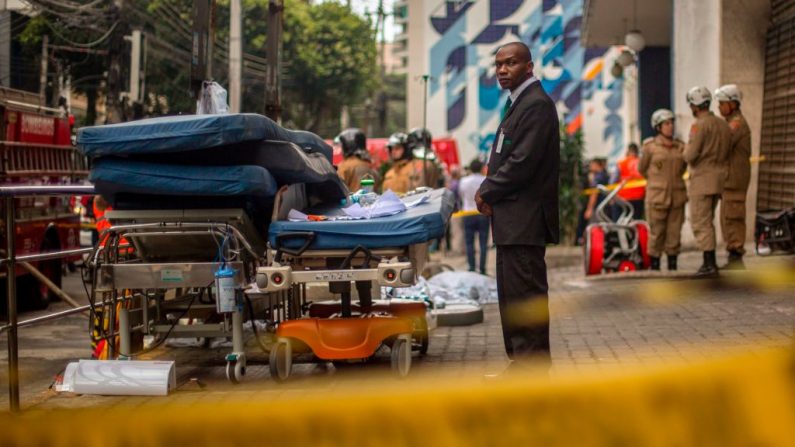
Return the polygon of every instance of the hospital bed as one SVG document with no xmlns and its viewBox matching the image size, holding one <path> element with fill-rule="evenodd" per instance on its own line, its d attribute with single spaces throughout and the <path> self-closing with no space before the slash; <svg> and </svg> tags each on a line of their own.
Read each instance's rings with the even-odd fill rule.
<svg viewBox="0 0 795 447">
<path fill-rule="evenodd" d="M 441 237 L 452 209 L 452 196 L 442 190 L 425 192 L 429 201 L 398 215 L 368 220 L 337 220 L 349 195 L 330 162 L 330 148 L 312 133 L 285 130 L 266 118 L 249 114 L 171 117 L 80 129 L 78 145 L 92 160 L 91 182 L 113 208 L 106 216 L 112 226 L 103 234 L 88 263 L 92 281 L 92 302 L 101 319 L 91 318 L 96 336 L 109 341 L 114 356 L 133 357 L 140 351 L 142 335 L 150 335 L 160 342 L 170 337 L 231 337 L 233 348 L 226 358 L 228 379 L 237 383 L 246 373 L 243 320 L 264 317 L 277 340 L 269 350 L 272 376 L 280 381 L 289 377 L 294 356 L 305 352 L 322 361 L 361 360 L 368 358 L 384 343 L 392 348 L 393 369 L 401 377 L 409 372 L 412 345 L 427 349 L 427 329 L 424 303 L 401 304 L 377 300 L 381 286 L 412 286 L 426 258 L 427 241 Z M 330 302 L 311 303 L 305 291 L 315 283 L 328 283 Z M 291 209 L 328 217 L 327 221 L 293 222 L 286 219 Z M 193 324 L 177 324 L 187 318 Z M 354 301 L 352 283 L 358 292 Z"/>
</svg>

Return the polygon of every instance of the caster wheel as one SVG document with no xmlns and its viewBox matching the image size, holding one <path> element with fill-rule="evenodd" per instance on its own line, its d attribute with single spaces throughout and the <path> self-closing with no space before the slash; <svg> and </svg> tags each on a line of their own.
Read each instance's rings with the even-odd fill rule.
<svg viewBox="0 0 795 447">
<path fill-rule="evenodd" d="M 429 346 L 429 334 L 426 332 L 419 337 L 418 350 L 420 355 L 423 356 L 427 354 Z"/>
<path fill-rule="evenodd" d="M 399 378 L 405 378 L 408 374 L 411 367 L 411 344 L 404 338 L 397 338 L 394 342 L 391 349 L 391 368 L 393 373 Z"/>
<path fill-rule="evenodd" d="M 246 372 L 246 367 L 243 361 L 228 361 L 226 367 L 226 374 L 227 378 L 231 383 L 235 384 L 239 384 Z"/>
<path fill-rule="evenodd" d="M 288 340 L 280 340 L 271 348 L 269 360 L 269 368 L 272 378 L 278 382 L 282 382 L 288 379 L 291 373 L 292 365 L 292 356 L 290 344 Z"/>
</svg>

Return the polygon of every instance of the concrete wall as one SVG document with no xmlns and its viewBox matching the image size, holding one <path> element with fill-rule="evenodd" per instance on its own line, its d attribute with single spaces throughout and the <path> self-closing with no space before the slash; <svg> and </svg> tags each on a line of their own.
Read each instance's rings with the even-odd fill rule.
<svg viewBox="0 0 795 447">
<path fill-rule="evenodd" d="M 672 74 L 673 110 L 676 115 L 677 134 L 686 141 L 693 118 L 686 100 L 686 91 L 695 86 L 705 86 L 712 90 L 718 87 L 721 79 L 720 74 L 721 65 L 720 60 L 722 22 L 721 0 L 674 0 L 673 5 Z"/>
<path fill-rule="evenodd" d="M 764 87 L 766 36 L 770 18 L 770 0 L 722 0 L 722 27 L 724 31 L 721 36 L 720 84 L 737 84 L 743 94 L 742 111 L 750 126 L 752 135 L 752 156 L 758 156 L 760 151 L 761 128 Z M 752 174 L 748 195 L 747 209 L 748 237 L 752 238 L 756 207 L 758 176 L 758 163 L 753 163 Z"/>
</svg>

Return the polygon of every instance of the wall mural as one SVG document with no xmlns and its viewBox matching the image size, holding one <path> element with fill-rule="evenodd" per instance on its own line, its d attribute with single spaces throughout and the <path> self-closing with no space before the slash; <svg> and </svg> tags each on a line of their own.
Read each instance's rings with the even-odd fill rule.
<svg viewBox="0 0 795 447">
<path fill-rule="evenodd" d="M 451 134 L 457 138 L 462 152 L 462 162 L 466 163 L 477 154 L 485 155 L 490 149 L 507 94 L 499 88 L 493 68 L 493 57 L 499 46 L 517 39 L 527 43 L 533 55 L 536 76 L 540 78 L 544 88 L 555 101 L 568 132 L 584 131 L 587 156 L 605 156 L 613 160 L 623 153 L 625 128 L 622 111 L 624 104 L 623 80 L 614 78 L 609 73 L 615 51 L 611 49 L 584 49 L 580 44 L 583 5 L 582 0 L 477 0 L 473 1 L 443 1 L 431 11 L 425 34 L 431 41 L 427 43 L 431 78 L 428 87 L 428 127 L 436 134 Z"/>
</svg>

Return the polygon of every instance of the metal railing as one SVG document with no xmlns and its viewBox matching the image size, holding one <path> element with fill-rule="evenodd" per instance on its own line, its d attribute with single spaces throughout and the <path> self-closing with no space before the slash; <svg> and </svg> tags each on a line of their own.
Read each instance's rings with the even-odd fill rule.
<svg viewBox="0 0 795 447">
<path fill-rule="evenodd" d="M 35 318 L 22 322 L 18 322 L 16 283 L 16 264 L 65 257 L 90 252 L 93 248 L 78 250 L 67 250 L 16 257 L 16 246 L 15 197 L 42 195 L 50 196 L 61 195 L 91 195 L 95 194 L 93 186 L 80 186 L 76 185 L 62 186 L 8 186 L 0 187 L 0 197 L 5 203 L 6 247 L 7 257 L 0 260 L 0 264 L 5 264 L 7 275 L 7 307 L 8 321 L 7 325 L 0 327 L 0 333 L 7 332 L 8 338 L 9 407 L 12 412 L 19 412 L 20 403 L 18 348 L 18 328 L 56 319 L 88 310 L 89 306 L 84 306 Z"/>
</svg>

